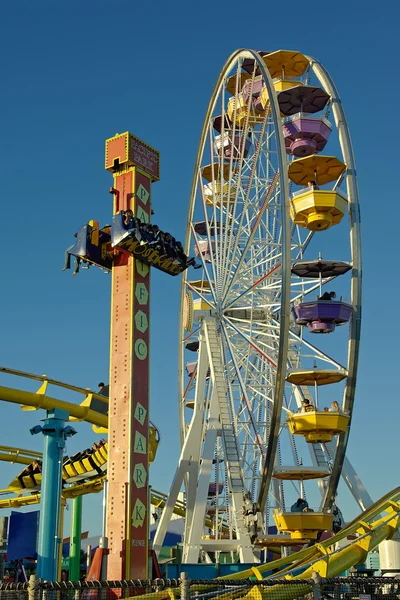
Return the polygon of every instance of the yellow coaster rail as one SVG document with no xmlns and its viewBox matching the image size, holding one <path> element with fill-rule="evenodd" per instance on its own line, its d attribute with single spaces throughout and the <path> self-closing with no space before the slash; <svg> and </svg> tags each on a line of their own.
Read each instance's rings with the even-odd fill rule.
<svg viewBox="0 0 400 600">
<path fill-rule="evenodd" d="M 339 533 L 324 541 L 277 560 L 263 564 L 232 574 L 218 578 L 222 580 L 239 580 L 254 577 L 261 581 L 265 573 L 274 571 L 273 579 L 285 579 L 299 581 L 299 585 L 294 585 L 287 586 L 279 584 L 265 588 L 254 586 L 250 589 L 230 590 L 226 595 L 220 595 L 214 585 L 201 585 L 191 586 L 191 592 L 211 592 L 213 588 L 217 592 L 215 598 L 233 598 L 244 597 L 250 600 L 266 600 L 276 598 L 278 592 L 280 600 L 293 600 L 312 591 L 312 584 L 301 580 L 310 579 L 313 573 L 318 573 L 325 578 L 334 577 L 356 564 L 363 562 L 369 552 L 383 541 L 392 537 L 400 525 L 400 486 L 384 496 L 342 529 Z M 136 596 L 134 600 L 161 600 L 179 596 L 179 590 L 166 589 L 162 591 Z M 343 548 L 335 551 L 335 545 L 350 535 L 356 535 L 356 538 Z M 303 572 L 293 577 L 292 573 L 304 567 Z M 386 513 L 382 518 L 382 513 Z"/>
<path fill-rule="evenodd" d="M 48 410 L 59 408 L 68 411 L 71 420 L 86 421 L 97 427 L 107 428 L 108 422 L 108 416 L 92 409 L 91 406 L 93 400 L 99 401 L 108 405 L 108 398 L 90 390 L 52 379 L 44 375 L 37 375 L 17 370 L 4 367 L 0 367 L 0 373 L 3 373 L 41 382 L 39 389 L 35 392 L 33 392 L 0 386 L 0 400 L 21 405 L 23 410 L 36 410 L 41 409 Z M 76 392 L 85 396 L 83 403 L 79 405 L 47 396 L 47 387 L 51 385 Z"/>
</svg>

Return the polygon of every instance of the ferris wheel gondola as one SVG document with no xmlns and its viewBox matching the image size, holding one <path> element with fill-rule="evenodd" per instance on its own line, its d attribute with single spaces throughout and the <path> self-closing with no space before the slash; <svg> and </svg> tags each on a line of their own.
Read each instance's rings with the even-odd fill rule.
<svg viewBox="0 0 400 600">
<path fill-rule="evenodd" d="M 230 56 L 218 79 L 205 118 L 196 162 L 189 210 L 185 253 L 195 252 L 202 267 L 201 276 L 191 281 L 187 272 L 183 273 L 179 360 L 179 402 L 182 451 L 171 491 L 153 544 L 159 549 L 175 498 L 185 481 L 186 509 L 183 562 L 197 562 L 200 552 L 237 551 L 241 562 L 253 562 L 253 544 L 259 531 L 267 534 L 272 507 L 286 514 L 284 478 L 274 477 L 274 473 L 288 471 L 301 482 L 299 490 L 304 495 L 303 482 L 315 467 L 325 474 L 319 478 L 322 495 L 317 532 L 335 498 L 346 450 L 355 392 L 361 313 L 361 256 L 358 196 L 353 155 L 345 117 L 336 89 L 325 69 L 318 62 L 297 52 L 279 51 L 270 53 L 241 50 Z M 332 333 L 337 325 L 347 325 L 348 335 L 337 359 L 330 355 L 323 334 Z M 324 412 L 318 392 L 319 385 L 337 386 L 337 396 L 343 395 L 337 411 Z M 334 260 L 323 261 L 320 252 L 326 230 L 338 233 L 340 251 Z M 332 281 L 351 301 L 324 299 L 323 286 Z M 325 146 L 336 135 L 337 156 L 320 155 Z M 203 527 L 207 512 L 215 524 L 207 536 Z M 335 438 L 338 446 L 328 453 L 324 444 Z M 313 518 L 307 514 L 308 539 L 316 536 L 309 533 Z M 276 523 L 287 523 L 293 521 L 277 515 Z M 191 363 L 189 381 L 185 373 L 185 363 Z M 310 454 L 312 465 L 300 466 Z M 303 404 L 312 408 L 297 415 Z M 333 116 L 333 125 L 326 119 L 330 111 Z M 210 510 L 210 489 L 215 490 Z M 193 352 L 198 354 L 194 365 Z"/>
</svg>

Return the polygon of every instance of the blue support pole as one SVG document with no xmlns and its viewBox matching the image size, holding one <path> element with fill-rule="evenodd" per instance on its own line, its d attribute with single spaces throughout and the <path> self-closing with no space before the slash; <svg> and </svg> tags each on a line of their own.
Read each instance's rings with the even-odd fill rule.
<svg viewBox="0 0 400 600">
<path fill-rule="evenodd" d="M 70 426 L 65 424 L 69 417 L 68 412 L 57 408 L 47 412 L 43 426 L 36 426 L 30 430 L 32 435 L 42 432 L 44 436 L 44 442 L 42 468 L 42 476 L 40 510 L 37 572 L 38 577 L 46 581 L 56 581 L 58 569 L 59 535 L 59 529 L 61 505 L 62 475 L 63 452 L 65 447 L 65 439 L 77 432 Z"/>
</svg>

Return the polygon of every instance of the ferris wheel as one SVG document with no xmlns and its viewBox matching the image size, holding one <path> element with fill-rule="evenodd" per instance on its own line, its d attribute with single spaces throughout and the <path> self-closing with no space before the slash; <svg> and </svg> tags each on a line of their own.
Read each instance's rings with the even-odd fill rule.
<svg viewBox="0 0 400 600">
<path fill-rule="evenodd" d="M 348 484 L 362 508 L 371 500 L 345 456 L 355 393 L 361 318 L 361 256 L 359 202 L 353 152 L 343 107 L 331 77 L 320 63 L 295 51 L 258 52 L 240 49 L 229 58 L 217 80 L 205 118 L 194 173 L 186 235 L 186 254 L 195 252 L 201 265 L 194 279 L 185 271 L 182 282 L 179 360 L 179 396 L 181 453 L 168 501 L 159 522 L 153 546 L 159 550 L 178 494 L 185 485 L 186 505 L 183 562 L 197 562 L 201 552 L 236 552 L 240 562 L 254 562 L 254 543 L 268 537 L 273 518 L 284 540 L 315 539 L 320 531 L 332 527 L 331 511 L 343 466 Z M 313 514 L 299 515 L 289 505 L 299 497 L 311 509 L 305 497 L 313 484 L 320 500 Z"/>
</svg>

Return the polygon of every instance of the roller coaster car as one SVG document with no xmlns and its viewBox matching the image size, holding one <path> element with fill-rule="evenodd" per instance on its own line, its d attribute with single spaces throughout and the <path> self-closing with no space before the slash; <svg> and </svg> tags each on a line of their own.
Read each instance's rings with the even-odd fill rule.
<svg viewBox="0 0 400 600">
<path fill-rule="evenodd" d="M 292 539 L 317 539 L 319 532 L 330 530 L 332 529 L 333 514 L 324 512 L 286 512 L 276 509 L 273 516 L 278 530 L 285 533 L 289 533 Z"/>
<path fill-rule="evenodd" d="M 100 476 L 104 474 L 107 467 L 107 456 L 108 446 L 107 442 L 102 441 L 93 445 L 92 449 L 88 449 L 82 452 L 79 452 L 72 456 L 64 458 L 62 475 L 63 483 L 71 483 Z M 41 470 L 41 461 L 37 461 L 29 465 L 12 481 L 8 487 L 14 491 L 19 491 L 22 489 L 28 489 L 32 491 L 40 489 L 42 479 Z"/>
<path fill-rule="evenodd" d="M 350 320 L 353 309 L 351 305 L 342 301 L 334 301 L 316 300 L 316 301 L 301 303 L 294 307 L 296 318 L 296 323 L 300 325 L 307 325 L 308 329 L 311 333 L 330 333 L 334 331 L 336 326 L 342 325 L 346 323 Z"/>
<path fill-rule="evenodd" d="M 80 258 L 85 261 L 110 271 L 112 267 L 113 254 L 111 244 L 110 226 L 99 229 L 98 221 L 91 221 L 78 230 L 75 244 L 68 250 L 69 254 Z"/>
<path fill-rule="evenodd" d="M 187 269 L 189 265 L 175 264 L 173 259 L 161 255 L 159 250 L 153 247 L 143 240 L 142 242 L 137 239 L 135 229 L 127 229 L 124 223 L 124 214 L 118 213 L 113 216 L 111 234 L 111 242 L 113 248 L 117 248 L 123 252 L 132 255 L 143 263 L 156 268 L 170 275 L 175 276 Z"/>
<path fill-rule="evenodd" d="M 346 432 L 349 421 L 349 416 L 341 412 L 309 411 L 311 412 L 292 413 L 288 419 L 288 426 L 291 434 L 300 435 L 304 436 L 308 443 L 326 443 L 331 441 L 333 436 Z"/>
<path fill-rule="evenodd" d="M 70 457 L 65 457 L 63 461 L 62 479 L 64 484 L 69 484 L 80 481 L 80 482 L 105 475 L 107 469 L 108 449 L 108 442 L 102 440 L 91 447 L 75 454 Z M 12 481 L 8 487 L 11 490 L 17 492 L 23 489 L 28 489 L 32 491 L 40 489 L 42 479 L 41 468 L 41 461 L 36 461 L 23 469 L 19 475 Z M 158 429 L 152 424 L 149 425 L 149 463 L 152 463 L 155 459 L 160 439 L 160 435 Z"/>
</svg>

